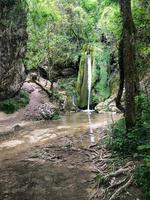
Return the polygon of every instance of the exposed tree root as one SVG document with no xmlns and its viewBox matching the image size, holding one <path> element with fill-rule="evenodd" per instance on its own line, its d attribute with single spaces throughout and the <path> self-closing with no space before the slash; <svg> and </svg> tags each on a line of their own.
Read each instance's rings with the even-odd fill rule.
<svg viewBox="0 0 150 200">
<path fill-rule="evenodd" d="M 91 171 L 96 174 L 95 179 L 96 185 L 94 185 L 95 190 L 90 199 L 93 200 L 101 199 L 102 200 L 115 200 L 125 189 L 131 185 L 133 179 L 133 175 L 132 175 L 135 168 L 135 165 L 133 161 L 127 162 L 124 166 L 120 166 L 120 168 L 116 170 L 114 166 L 116 165 L 112 166 L 112 163 L 116 163 L 115 162 L 114 158 L 110 157 L 112 156 L 111 152 L 107 151 L 108 150 L 103 147 L 101 147 L 97 145 L 93 145 L 92 147 L 82 149 L 85 154 L 88 155 L 90 160 L 92 161 L 94 167 L 95 168 Z"/>
<path fill-rule="evenodd" d="M 90 171 L 95 174 L 95 177 L 91 183 L 92 185 L 93 183 L 93 194 L 92 194 L 90 199 L 93 200 L 100 200 L 98 199 L 105 200 L 115 200 L 125 189 L 131 185 L 133 179 L 133 175 L 132 175 L 135 168 L 135 163 L 132 161 L 128 162 L 123 166 L 120 164 L 119 166 L 119 159 L 114 158 L 112 157 L 112 153 L 105 148 L 103 144 L 101 147 L 99 142 L 86 148 L 81 147 L 83 148 L 78 149 L 78 151 L 86 156 L 87 156 L 87 158 L 86 162 L 90 161 L 92 163 L 93 167 Z M 106 138 L 106 133 L 105 136 Z"/>
<path fill-rule="evenodd" d="M 112 189 L 117 187 L 122 184 L 127 180 L 127 178 L 123 178 L 125 179 L 119 181 L 115 183 L 112 183 L 106 190 Z"/>
<path fill-rule="evenodd" d="M 122 174 L 131 173 L 129 172 L 133 171 L 134 168 L 130 167 L 126 168 L 120 168 L 120 169 L 105 176 L 104 175 L 104 179 L 109 179 L 109 178 L 118 176 Z"/>
<path fill-rule="evenodd" d="M 109 200 L 113 200 L 117 198 L 120 193 L 122 192 L 132 183 L 133 179 L 133 174 L 128 181 L 122 186 L 116 190 L 114 194 L 111 196 Z"/>
</svg>

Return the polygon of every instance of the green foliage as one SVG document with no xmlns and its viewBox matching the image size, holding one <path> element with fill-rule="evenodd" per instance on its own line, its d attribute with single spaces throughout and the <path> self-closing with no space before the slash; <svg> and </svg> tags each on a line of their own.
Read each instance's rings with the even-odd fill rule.
<svg viewBox="0 0 150 200">
<path fill-rule="evenodd" d="M 115 151 L 116 151 L 120 154 L 131 154 L 140 160 L 140 164 L 136 171 L 135 175 L 135 179 L 138 185 L 142 188 L 143 192 L 142 197 L 143 195 L 143 200 L 148 199 L 150 198 L 150 145 L 150 137 L 149 133 L 150 129 L 150 98 L 149 94 L 144 93 L 139 96 L 136 99 L 137 111 L 138 109 L 137 123 L 134 129 L 127 133 L 126 132 L 125 127 L 125 123 L 124 119 L 119 120 L 118 122 L 113 125 L 112 133 L 112 137 L 109 142 L 108 147 Z"/>
<path fill-rule="evenodd" d="M 137 117 L 137 122 L 135 128 L 129 132 L 128 131 L 128 135 L 126 132 L 125 123 L 124 119 L 119 120 L 116 124 L 113 125 L 112 132 L 112 140 L 110 141 L 110 145 L 113 150 L 123 153 L 142 153 L 138 151 L 144 150 L 145 151 L 149 150 L 150 134 L 149 136 L 150 124 L 150 107 L 149 94 L 147 97 L 147 94 L 143 94 L 136 98 L 136 103 L 138 112 L 136 113 L 139 113 Z"/>
<path fill-rule="evenodd" d="M 143 200 L 148 199 L 150 198 L 150 156 L 150 137 L 149 133 L 150 129 L 150 95 L 148 94 L 143 93 L 143 94 L 136 98 L 137 109 L 139 110 L 138 120 L 138 124 L 137 125 L 140 132 L 141 137 L 139 139 L 141 144 L 138 143 L 138 145 L 137 149 L 138 155 L 143 162 L 137 169 L 135 174 L 135 178 L 137 183 L 143 190 Z"/>
<path fill-rule="evenodd" d="M 141 0 L 133 0 L 132 3 L 132 11 L 135 24 L 137 30 L 136 37 L 136 52 L 137 58 L 136 63 L 138 67 L 140 74 L 142 75 L 145 70 L 149 68 L 149 58 L 150 54 L 149 35 L 149 28 L 150 14 L 149 16 L 150 5 L 149 1 Z"/>
<path fill-rule="evenodd" d="M 150 199 L 150 156 L 147 156 L 146 158 L 145 156 L 144 163 L 142 164 L 136 169 L 135 176 L 136 183 L 143 189 L 142 199 L 144 200 L 146 199 Z"/>
<path fill-rule="evenodd" d="M 122 28 L 121 23 L 121 19 L 119 5 L 114 3 L 108 4 L 107 2 L 104 6 L 102 3 L 103 10 L 102 8 L 101 11 L 98 25 L 102 32 L 106 35 L 112 39 L 110 40 L 115 40 L 111 37 L 114 37 L 118 40 L 120 37 Z"/>
<path fill-rule="evenodd" d="M 75 2 L 70 0 L 59 2 L 59 3 L 55 0 L 50 2 L 45 0 L 43 1 L 33 0 L 29 2 L 28 27 L 28 32 L 29 36 L 27 56 L 26 62 L 28 69 L 36 68 L 39 63 L 45 59 L 49 61 L 50 67 L 55 67 L 55 65 L 63 65 L 64 67 L 72 63 L 78 62 L 80 54 L 80 50 L 85 43 L 96 40 L 99 35 L 96 29 L 97 15 L 94 10 L 93 12 L 89 11 L 85 8 L 87 4 L 80 4 L 80 0 Z M 98 9 L 97 1 L 90 0 L 88 6 L 94 6 L 94 8 Z"/>
<path fill-rule="evenodd" d="M 57 23 L 60 19 L 60 14 L 53 1 L 50 2 L 45 0 L 43 1 L 39 1 L 35 0 L 33 1 L 28 1 L 29 6 L 28 19 L 28 33 L 29 37 L 28 42 L 28 49 L 26 59 L 26 64 L 28 69 L 37 68 L 38 64 L 46 58 L 47 58 L 49 41 L 51 39 L 49 34 L 55 23 Z"/>
<path fill-rule="evenodd" d="M 110 52 L 107 46 L 105 45 L 98 45 L 95 49 L 95 54 L 94 52 L 95 59 L 94 63 L 95 67 L 96 71 L 95 69 L 94 82 L 94 86 L 92 90 L 92 100 L 93 104 L 98 102 L 103 101 L 109 97 L 110 95 L 109 77 L 109 66 L 110 56 Z"/>
<path fill-rule="evenodd" d="M 124 153 L 128 148 L 128 144 L 125 143 L 127 143 L 126 138 L 125 126 L 125 122 L 124 119 L 122 119 L 118 121 L 113 125 L 112 130 L 112 138 L 110 138 L 110 140 L 108 144 L 108 147 L 115 151 L 122 153 Z"/>
<path fill-rule="evenodd" d="M 58 84 L 58 88 L 59 90 L 63 90 L 66 91 L 68 97 L 69 96 L 72 98 L 76 93 L 76 78 L 69 78 L 67 79 L 63 79 L 59 80 Z"/>
<path fill-rule="evenodd" d="M 26 106 L 29 102 L 29 94 L 27 92 L 21 91 L 20 92 L 20 93 L 14 97 L 0 102 L 0 110 L 8 114 L 11 113 L 12 113 L 20 109 L 21 108 Z"/>
<path fill-rule="evenodd" d="M 137 124 L 139 128 L 140 127 L 142 123 L 142 125 L 146 130 L 150 129 L 150 94 L 142 92 L 140 96 L 137 96 L 135 102 L 136 100 L 136 104 L 138 116 L 137 115 L 138 120 Z"/>
<path fill-rule="evenodd" d="M 95 10 L 97 8 L 98 2 L 97 0 L 83 0 L 80 2 L 82 2 L 84 9 L 85 7 L 88 11 Z"/>
<path fill-rule="evenodd" d="M 60 113 L 56 113 L 52 116 L 51 120 L 57 120 L 61 118 L 62 117 L 58 114 Z"/>
</svg>

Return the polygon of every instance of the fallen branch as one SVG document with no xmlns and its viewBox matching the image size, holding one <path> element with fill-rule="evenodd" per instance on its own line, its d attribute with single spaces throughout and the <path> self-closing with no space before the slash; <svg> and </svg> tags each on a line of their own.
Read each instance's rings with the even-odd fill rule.
<svg viewBox="0 0 150 200">
<path fill-rule="evenodd" d="M 52 93 L 50 92 L 46 89 L 38 82 L 36 80 L 32 81 L 37 85 L 44 91 L 45 91 L 49 98 L 53 97 L 52 96 Z"/>
</svg>

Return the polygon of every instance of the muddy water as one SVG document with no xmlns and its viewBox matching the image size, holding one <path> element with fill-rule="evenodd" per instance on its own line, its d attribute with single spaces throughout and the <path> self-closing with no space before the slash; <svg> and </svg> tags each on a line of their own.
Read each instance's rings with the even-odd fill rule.
<svg viewBox="0 0 150 200">
<path fill-rule="evenodd" d="M 92 113 L 89 115 L 86 113 L 72 113 L 74 114 L 69 114 L 56 121 L 45 121 L 25 123 L 22 122 L 18 129 L 16 129 L 10 137 L 3 138 L 0 142 L 0 200 L 56 200 L 88 200 L 90 197 L 92 189 L 90 182 L 93 175 L 91 172 L 93 166 L 88 156 L 81 150 L 98 142 L 102 136 L 105 128 L 118 118 L 119 116 L 111 114 L 99 114 Z"/>
</svg>

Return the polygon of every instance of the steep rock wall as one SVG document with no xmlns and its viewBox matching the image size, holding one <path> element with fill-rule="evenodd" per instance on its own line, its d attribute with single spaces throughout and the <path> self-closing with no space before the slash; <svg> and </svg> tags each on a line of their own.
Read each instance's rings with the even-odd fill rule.
<svg viewBox="0 0 150 200">
<path fill-rule="evenodd" d="M 19 90 L 23 83 L 25 79 L 25 70 L 23 62 L 25 55 L 27 38 L 27 34 L 26 29 L 27 24 L 26 6 L 25 1 L 19 0 L 1 0 L 0 3 L 0 100 L 11 97 L 12 96 Z"/>
</svg>

